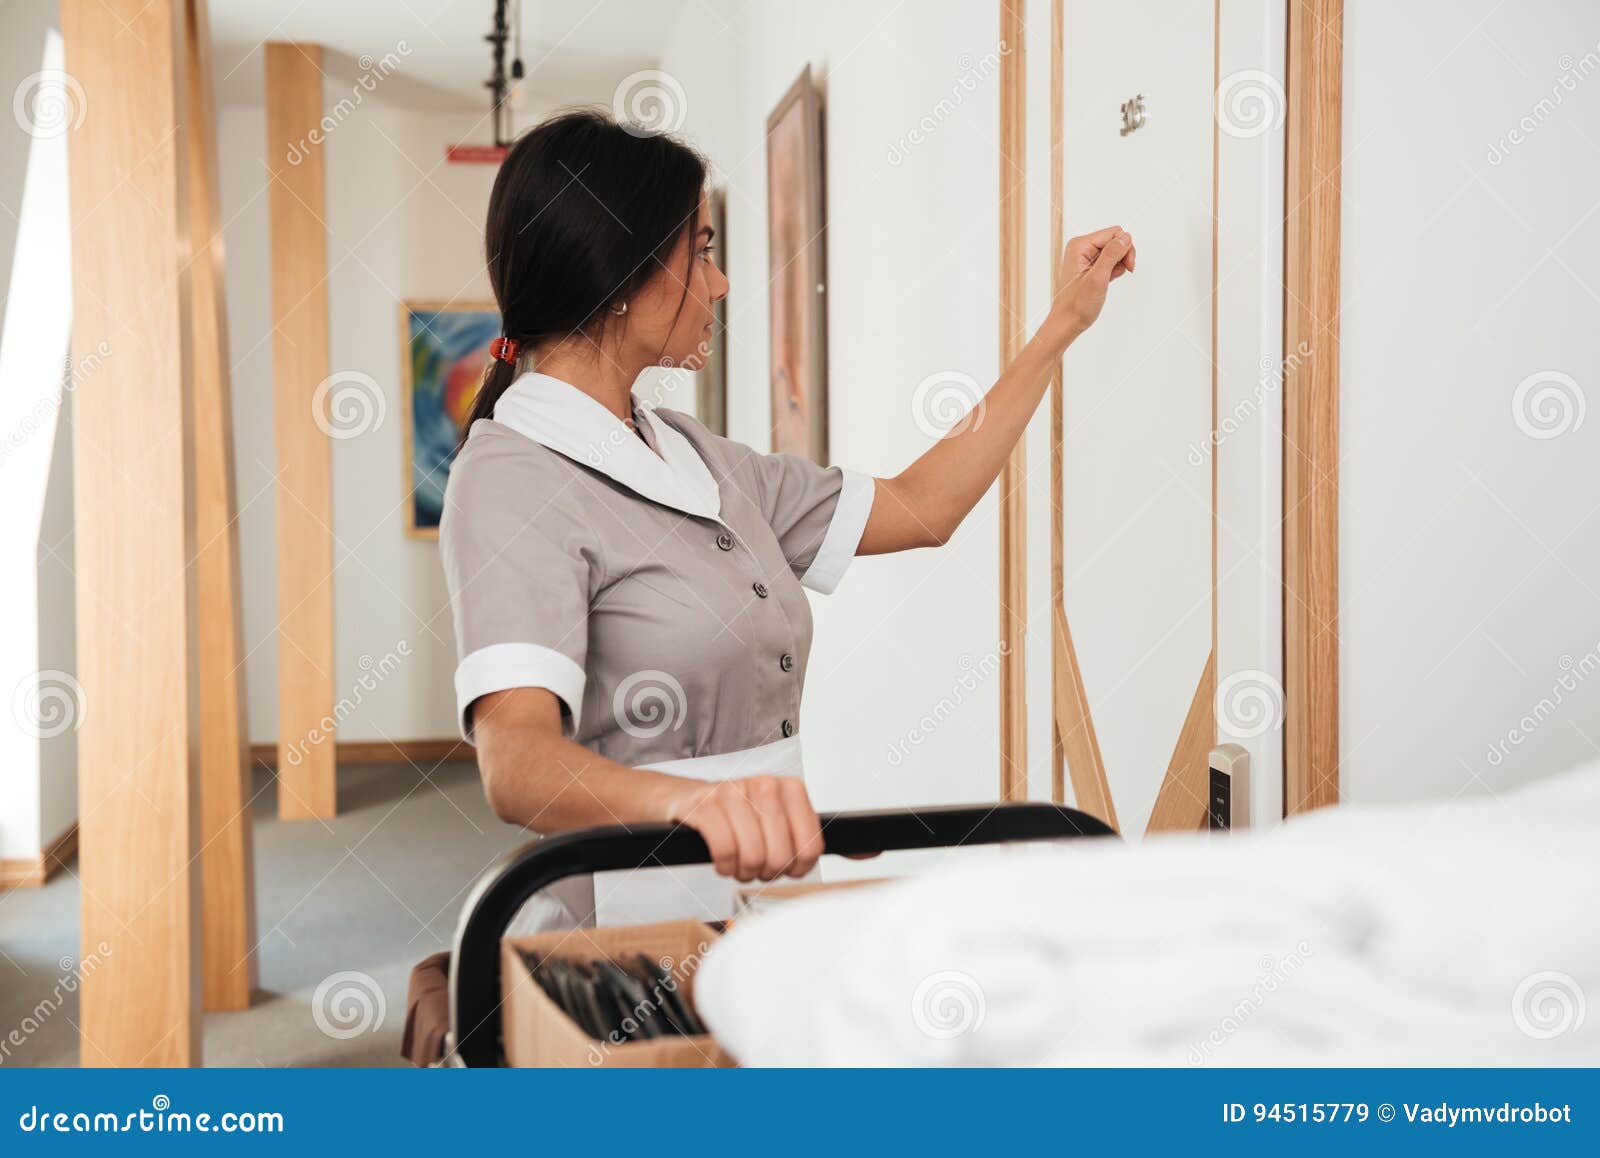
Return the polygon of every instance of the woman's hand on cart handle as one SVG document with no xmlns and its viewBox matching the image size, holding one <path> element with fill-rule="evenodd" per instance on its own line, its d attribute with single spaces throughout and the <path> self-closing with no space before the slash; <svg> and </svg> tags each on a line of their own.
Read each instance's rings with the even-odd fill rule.
<svg viewBox="0 0 1600 1158">
<path fill-rule="evenodd" d="M 798 878 L 810 872 L 823 852 L 823 840 L 817 815 L 800 778 L 777 776 L 757 776 L 713 782 L 685 781 L 682 791 L 673 793 L 667 804 L 667 819 L 693 827 L 705 840 L 718 873 L 742 881 L 773 880 L 786 875 Z"/>
</svg>

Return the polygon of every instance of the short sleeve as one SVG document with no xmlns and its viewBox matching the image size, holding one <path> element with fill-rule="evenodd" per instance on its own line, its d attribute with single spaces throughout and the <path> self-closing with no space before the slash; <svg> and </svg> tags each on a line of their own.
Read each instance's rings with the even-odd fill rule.
<svg viewBox="0 0 1600 1158">
<path fill-rule="evenodd" d="M 871 511 L 876 485 L 872 476 L 838 467 L 825 467 L 793 454 L 752 454 L 761 506 L 791 567 L 804 586 L 823 594 L 833 593 L 854 557 Z"/>
<path fill-rule="evenodd" d="M 476 699 L 492 692 L 521 687 L 543 687 L 555 694 L 562 704 L 565 734 L 577 734 L 584 691 L 593 544 L 582 523 L 539 496 L 548 493 L 512 455 L 500 451 L 472 456 L 471 441 L 452 467 L 440 530 L 440 549 L 452 610 L 458 658 L 455 680 L 458 725 L 463 739 L 472 744 L 471 708 Z"/>
</svg>

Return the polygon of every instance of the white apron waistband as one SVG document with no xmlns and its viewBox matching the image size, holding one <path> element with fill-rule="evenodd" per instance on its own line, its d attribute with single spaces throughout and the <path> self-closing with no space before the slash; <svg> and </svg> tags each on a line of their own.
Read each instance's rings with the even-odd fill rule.
<svg viewBox="0 0 1600 1158">
<path fill-rule="evenodd" d="M 637 765 L 642 768 L 704 781 L 716 781 L 760 775 L 803 776 L 800 736 L 796 735 L 769 744 L 722 754 Z"/>
<path fill-rule="evenodd" d="M 737 882 L 718 876 L 709 865 L 635 870 L 618 870 L 569 878 L 527 901 L 507 932 L 517 935 L 577 926 L 631 924 L 687 917 L 703 920 L 717 920 L 731 915 Z M 637 767 L 703 781 L 716 781 L 759 775 L 804 776 L 799 735 L 764 745 L 722 754 L 642 764 Z"/>
</svg>

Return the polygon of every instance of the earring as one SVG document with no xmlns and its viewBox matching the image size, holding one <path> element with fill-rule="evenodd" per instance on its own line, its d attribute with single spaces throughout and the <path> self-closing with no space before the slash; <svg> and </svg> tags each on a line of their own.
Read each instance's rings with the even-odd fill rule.
<svg viewBox="0 0 1600 1158">
<path fill-rule="evenodd" d="M 612 306 L 612 312 L 619 315 L 626 315 L 628 308 L 628 303 L 624 301 Z"/>
</svg>

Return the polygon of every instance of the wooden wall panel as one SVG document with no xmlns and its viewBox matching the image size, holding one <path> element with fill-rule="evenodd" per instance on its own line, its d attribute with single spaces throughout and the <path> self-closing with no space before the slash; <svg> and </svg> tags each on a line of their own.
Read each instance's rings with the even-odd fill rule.
<svg viewBox="0 0 1600 1158">
<path fill-rule="evenodd" d="M 1026 446 L 1020 439 L 999 474 L 1000 528 L 1000 638 L 1003 649 L 1000 674 L 1000 799 L 1027 799 L 1026 678 L 1025 645 L 1027 625 L 1026 552 Z M 1005 367 L 1019 354 L 1025 342 L 1026 78 L 1023 0 L 1000 0 L 1000 40 L 1011 49 L 1000 62 L 1000 363 Z"/>
<path fill-rule="evenodd" d="M 1285 814 L 1293 814 L 1336 802 L 1339 798 L 1338 693 L 1338 441 L 1342 0 L 1289 0 L 1289 37 L 1286 181 L 1284 350 L 1311 349 L 1312 357 L 1288 360 L 1284 370 L 1284 510 Z"/>
<path fill-rule="evenodd" d="M 199 605 L 199 677 L 204 1004 L 207 1009 L 247 1009 L 256 978 L 253 864 L 239 550 L 233 458 L 232 423 L 214 101 L 206 0 L 188 0 L 186 26 L 188 85 L 187 131 L 194 410 L 196 576 Z"/>
<path fill-rule="evenodd" d="M 1114 829 L 1119 829 L 1118 819 L 1083 680 L 1064 608 L 1058 600 L 1053 610 L 1052 650 L 1053 654 L 1052 682 L 1055 735 L 1062 747 L 1065 767 L 1070 774 L 1076 807 L 1101 819 Z M 1057 794 L 1058 801 L 1063 799 L 1063 784 Z"/>
<path fill-rule="evenodd" d="M 317 420 L 316 391 L 329 374 L 326 234 L 323 156 L 317 126 L 323 115 L 321 52 L 315 45 L 272 43 L 265 47 L 275 384 L 275 428 L 278 467 L 277 518 L 279 813 L 283 818 L 330 818 L 336 811 L 335 744 L 310 745 L 295 764 L 285 757 L 288 748 L 322 727 L 334 709 L 331 463 L 330 438 Z"/>
<path fill-rule="evenodd" d="M 189 306 L 185 111 L 184 0 L 62 0 L 61 17 L 67 69 L 83 90 L 85 114 L 69 139 L 74 293 L 73 364 L 82 364 L 103 340 L 112 350 L 78 386 L 73 400 L 77 659 L 84 709 L 78 737 L 80 811 L 81 943 L 97 951 L 101 965 L 80 980 L 81 1063 L 93 1066 L 183 1066 L 200 1062 L 198 719 L 192 522 L 193 476 L 188 348 Z"/>
<path fill-rule="evenodd" d="M 1062 533 L 1064 472 L 1061 451 L 1064 437 L 1064 387 L 1062 363 L 1059 359 L 1053 369 L 1050 388 L 1051 508 L 1050 606 L 1052 615 L 1051 654 L 1053 724 L 1051 731 L 1051 800 L 1057 803 L 1065 802 L 1066 758 L 1061 725 L 1062 714 L 1057 706 L 1063 686 L 1063 674 L 1069 659 L 1070 634 L 1065 632 L 1064 603 L 1065 587 L 1064 546 Z M 1050 105 L 1050 280 L 1051 301 L 1055 300 L 1061 289 L 1060 261 L 1053 258 L 1064 248 L 1063 100 L 1064 96 L 1062 40 L 1064 29 L 1063 0 L 1051 0 Z"/>
<path fill-rule="evenodd" d="M 1146 827 L 1146 833 L 1199 831 L 1207 828 L 1209 797 L 1209 757 L 1216 740 L 1215 731 L 1216 664 L 1214 651 L 1207 659 L 1181 728 L 1159 792 Z"/>
</svg>

